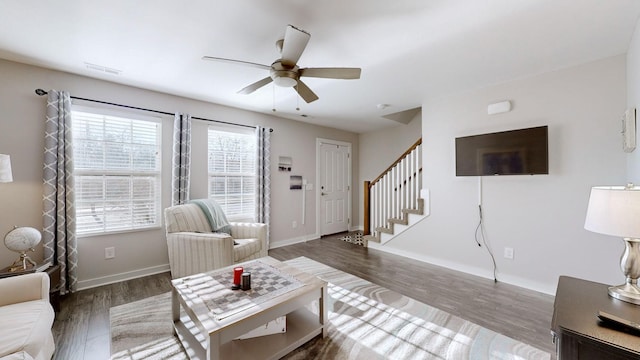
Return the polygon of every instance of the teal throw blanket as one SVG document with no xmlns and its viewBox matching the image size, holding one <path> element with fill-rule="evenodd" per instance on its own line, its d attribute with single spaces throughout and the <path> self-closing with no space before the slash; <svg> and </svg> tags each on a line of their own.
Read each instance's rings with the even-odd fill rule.
<svg viewBox="0 0 640 360">
<path fill-rule="evenodd" d="M 195 203 L 200 207 L 207 218 L 214 233 L 215 232 L 231 234 L 231 227 L 222 208 L 215 200 L 211 199 L 198 199 L 190 201 L 190 203 Z"/>
</svg>

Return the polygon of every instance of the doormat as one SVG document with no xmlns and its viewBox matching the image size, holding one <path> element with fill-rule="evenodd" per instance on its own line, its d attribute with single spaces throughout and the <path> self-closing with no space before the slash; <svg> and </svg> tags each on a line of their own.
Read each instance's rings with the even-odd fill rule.
<svg viewBox="0 0 640 360">
<path fill-rule="evenodd" d="M 346 242 L 362 246 L 365 246 L 365 242 L 363 233 L 359 231 L 357 232 L 348 233 L 346 236 L 339 238 L 339 239 Z"/>
</svg>

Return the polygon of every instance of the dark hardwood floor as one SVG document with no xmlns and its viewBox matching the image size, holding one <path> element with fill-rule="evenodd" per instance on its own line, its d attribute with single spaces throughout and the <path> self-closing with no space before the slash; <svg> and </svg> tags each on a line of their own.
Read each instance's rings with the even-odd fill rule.
<svg viewBox="0 0 640 360">
<path fill-rule="evenodd" d="M 270 250 L 269 255 L 280 260 L 287 260 L 300 256 L 304 256 L 357 276 L 453 314 L 482 326 L 539 348 L 553 354 L 555 350 L 551 341 L 550 326 L 553 309 L 553 297 L 518 287 L 442 268 L 417 261 L 340 241 L 337 235 L 303 243 Z M 82 359 L 108 359 L 110 355 L 109 308 L 170 291 L 169 272 L 77 292 L 63 297 L 60 311 L 56 316 L 53 329 L 56 345 L 55 359 L 65 360 Z"/>
<path fill-rule="evenodd" d="M 61 303 L 61 310 L 56 316 L 53 328 L 56 350 L 53 359 L 64 360 L 93 360 L 110 359 L 110 336 L 109 309 L 115 306 L 139 300 L 170 291 L 170 272 L 159 274 L 80 291 L 72 294 L 63 296 Z"/>
<path fill-rule="evenodd" d="M 553 354 L 556 346 L 551 341 L 550 329 L 553 307 L 554 297 L 519 287 L 455 271 L 399 256 L 351 244 L 335 239 L 323 239 L 270 250 L 269 255 L 279 260 L 286 260 L 300 256 L 304 256 L 335 268 L 352 274 L 430 305 L 497 332 L 529 344 Z"/>
</svg>

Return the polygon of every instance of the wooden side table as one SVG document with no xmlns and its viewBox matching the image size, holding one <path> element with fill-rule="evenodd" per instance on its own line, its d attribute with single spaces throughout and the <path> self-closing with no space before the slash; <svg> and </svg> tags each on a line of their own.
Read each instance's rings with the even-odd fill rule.
<svg viewBox="0 0 640 360">
<path fill-rule="evenodd" d="M 50 302 L 55 312 L 60 312 L 60 296 L 61 270 L 60 265 L 55 265 L 40 269 L 40 264 L 36 268 L 25 271 L 21 271 L 9 272 L 9 267 L 4 268 L 0 270 L 0 278 L 23 275 L 28 273 L 32 273 L 38 271 L 43 271 L 47 273 L 49 277 L 50 281 Z"/>
<path fill-rule="evenodd" d="M 60 265 L 53 265 L 45 270 L 49 276 L 50 280 L 50 302 L 53 307 L 55 312 L 60 312 L 60 294 L 61 288 L 60 290 L 61 280 L 61 269 Z"/>
<path fill-rule="evenodd" d="M 601 322 L 597 317 L 598 311 L 603 311 L 633 321 L 640 323 L 640 305 L 632 304 L 612 298 L 608 294 L 608 285 L 565 276 L 560 276 L 554 306 L 554 310 L 551 327 L 551 331 L 557 350 L 558 360 L 569 360 L 573 359 L 588 360 L 607 360 L 640 359 L 640 334 L 627 332 L 619 327 L 610 326 Z"/>
</svg>

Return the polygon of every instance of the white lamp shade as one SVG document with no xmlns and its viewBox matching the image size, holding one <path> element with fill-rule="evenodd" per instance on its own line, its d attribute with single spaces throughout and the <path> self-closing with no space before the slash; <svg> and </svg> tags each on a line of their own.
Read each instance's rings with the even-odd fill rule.
<svg viewBox="0 0 640 360">
<path fill-rule="evenodd" d="M 592 187 L 587 212 L 584 228 L 593 232 L 619 237 L 640 239 L 640 187 L 633 187 L 614 186 L 610 187 Z"/>
<path fill-rule="evenodd" d="M 0 154 L 0 182 L 11 182 L 13 181 L 11 168 L 10 156 L 5 154 Z"/>
</svg>

